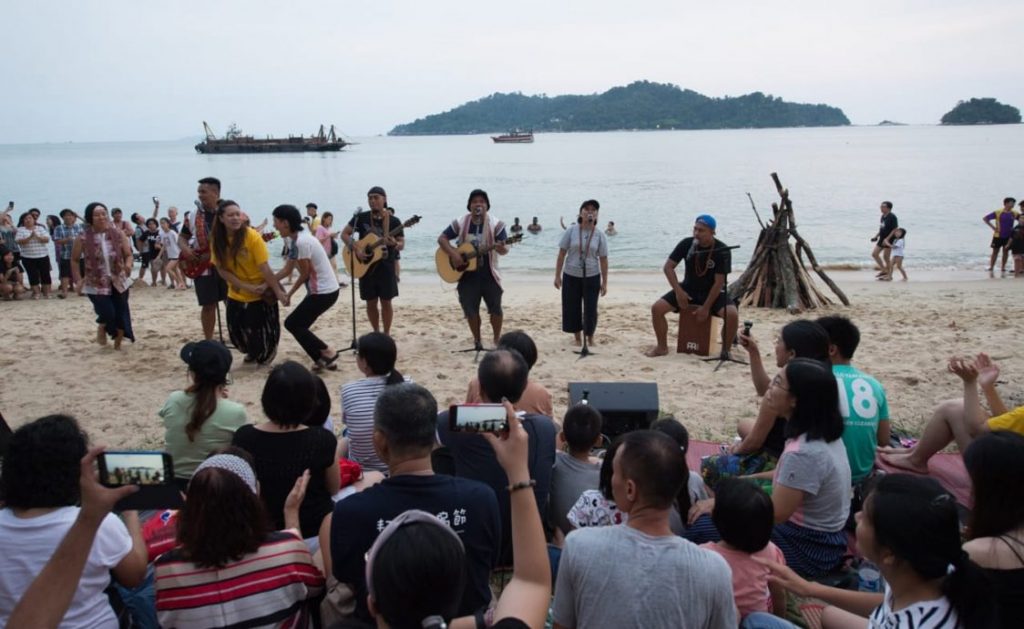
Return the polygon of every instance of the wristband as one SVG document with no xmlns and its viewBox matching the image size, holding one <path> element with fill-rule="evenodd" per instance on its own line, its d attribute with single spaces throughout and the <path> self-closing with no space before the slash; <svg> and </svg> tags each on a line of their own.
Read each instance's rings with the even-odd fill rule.
<svg viewBox="0 0 1024 629">
<path fill-rule="evenodd" d="M 510 493 L 523 489 L 532 488 L 536 486 L 536 480 L 531 479 L 527 481 L 522 481 L 512 484 L 507 488 Z"/>
</svg>

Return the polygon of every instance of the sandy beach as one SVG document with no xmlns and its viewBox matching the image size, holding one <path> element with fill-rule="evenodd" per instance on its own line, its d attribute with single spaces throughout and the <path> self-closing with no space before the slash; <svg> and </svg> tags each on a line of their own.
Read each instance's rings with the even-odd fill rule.
<svg viewBox="0 0 1024 629">
<path fill-rule="evenodd" d="M 186 368 L 177 355 L 182 344 L 202 337 L 194 293 L 147 287 L 132 289 L 131 303 L 137 341 L 119 351 L 96 345 L 92 309 L 86 298 L 0 303 L 7 339 L 0 362 L 7 374 L 0 385 L 0 409 L 13 427 L 51 412 L 76 415 L 94 443 L 123 448 L 162 448 L 164 431 L 157 413 L 169 393 L 187 385 Z M 960 382 L 944 369 L 947 356 L 986 351 L 1002 366 L 1000 390 L 1009 407 L 1024 404 L 1024 389 L 1013 375 L 1024 373 L 1024 343 L 1017 328 L 1024 280 L 989 278 L 982 272 L 917 272 L 909 282 L 876 283 L 867 272 L 832 272 L 853 303 L 804 314 L 812 318 L 828 312 L 846 314 L 859 325 L 863 337 L 854 364 L 878 378 L 887 390 L 892 419 L 897 427 L 918 433 L 936 401 L 961 394 Z M 736 419 L 754 416 L 757 403 L 747 366 L 728 364 L 717 372 L 694 356 L 677 354 L 655 359 L 644 357 L 641 350 L 653 343 L 648 306 L 667 289 L 661 273 L 625 274 L 611 272 L 608 296 L 602 301 L 594 355 L 578 361 L 570 335 L 560 332 L 560 296 L 548 274 L 508 274 L 505 283 L 505 331 L 522 327 L 536 340 L 541 356 L 531 376 L 553 391 L 556 415 L 565 414 L 569 381 L 651 381 L 659 383 L 660 410 L 681 419 L 696 439 L 726 440 L 732 437 Z M 403 274 L 393 333 L 399 347 L 399 369 L 434 392 L 440 406 L 461 401 L 476 367 L 473 353 L 451 353 L 472 343 L 458 306 L 455 288 L 432 276 Z M 259 398 L 268 369 L 244 365 L 236 352 L 230 397 L 246 405 L 253 422 L 263 421 Z M 314 330 L 336 348 L 348 347 L 352 339 L 350 298 L 346 288 L 336 307 L 319 320 Z M 773 364 L 773 341 L 781 325 L 794 318 L 781 310 L 744 309 L 739 317 L 751 321 L 767 365 Z M 340 385 L 360 376 L 351 354 L 345 354 L 337 371 L 323 374 L 334 399 L 333 416 L 340 415 Z M 309 364 L 296 342 L 284 329 L 276 362 L 292 359 Z M 369 330 L 361 301 L 357 300 L 359 334 Z M 670 345 L 674 346 L 675 318 L 670 318 Z"/>
</svg>

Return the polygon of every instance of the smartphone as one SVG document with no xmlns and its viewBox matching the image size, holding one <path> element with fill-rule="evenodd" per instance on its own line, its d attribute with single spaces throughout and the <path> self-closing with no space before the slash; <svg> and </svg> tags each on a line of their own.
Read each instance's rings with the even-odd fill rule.
<svg viewBox="0 0 1024 629">
<path fill-rule="evenodd" d="M 109 487 L 118 487 L 126 485 L 139 485 L 139 491 L 123 499 L 115 506 L 115 510 L 179 508 L 184 504 L 174 480 L 173 462 L 169 453 L 157 451 L 107 451 L 100 454 L 97 460 L 100 483 Z"/>
<path fill-rule="evenodd" d="M 449 431 L 454 432 L 490 432 L 495 433 L 508 430 L 505 406 L 501 404 L 461 404 L 449 406 Z"/>
<path fill-rule="evenodd" d="M 158 203 L 159 202 L 159 198 L 157 196 L 153 196 L 152 199 L 152 200 L 154 203 Z"/>
</svg>

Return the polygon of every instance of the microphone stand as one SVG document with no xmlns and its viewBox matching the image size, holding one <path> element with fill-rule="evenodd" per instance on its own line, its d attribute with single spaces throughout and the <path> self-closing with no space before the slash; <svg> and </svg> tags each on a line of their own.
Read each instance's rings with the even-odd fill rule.
<svg viewBox="0 0 1024 629">
<path fill-rule="evenodd" d="M 730 305 L 727 297 L 727 303 L 723 310 L 726 310 L 722 318 L 721 341 L 721 349 L 718 357 L 711 357 L 700 359 L 704 362 L 709 362 L 718 361 L 712 372 L 717 372 L 725 363 L 730 362 L 745 365 L 750 364 L 740 359 L 733 358 L 725 342 L 726 331 L 728 322 L 728 314 L 727 310 Z M 717 247 L 710 250 L 709 253 L 716 251 L 726 251 L 740 248 L 740 246 L 735 246 Z M 733 340 L 733 346 L 738 345 L 738 334 Z M 728 283 L 726 274 L 723 290 L 727 289 Z"/>
<path fill-rule="evenodd" d="M 583 277 L 581 283 L 581 306 L 582 334 L 583 338 L 581 350 L 572 352 L 580 357 L 576 360 L 581 360 L 591 355 L 595 354 L 589 350 L 588 342 L 586 308 L 586 293 L 587 273 L 586 258 L 589 251 L 589 239 L 586 253 L 583 250 L 583 230 L 581 221 L 579 233 L 581 249 L 580 247 L 580 253 L 582 272 Z M 593 230 L 597 229 L 596 224 L 593 224 Z"/>
<path fill-rule="evenodd" d="M 339 350 L 341 352 L 345 352 L 349 351 L 356 352 L 358 348 L 357 340 L 356 313 L 356 302 L 355 291 L 356 279 L 354 275 L 350 279 L 350 287 L 352 314 L 352 340 L 349 347 Z M 355 269 L 355 247 L 350 244 L 347 248 L 350 259 L 350 268 Z M 355 233 L 356 219 L 360 212 L 361 208 L 357 207 L 354 212 L 351 224 L 353 228 L 353 233 L 350 237 L 350 243 Z"/>
</svg>

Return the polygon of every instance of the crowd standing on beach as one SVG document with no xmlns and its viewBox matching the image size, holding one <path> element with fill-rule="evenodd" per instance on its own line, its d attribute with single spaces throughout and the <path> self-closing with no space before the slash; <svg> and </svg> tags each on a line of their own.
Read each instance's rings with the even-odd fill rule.
<svg viewBox="0 0 1024 629">
<path fill-rule="evenodd" d="M 28 212 L 14 238 L 40 297 L 49 295 L 48 241 L 69 249 L 62 295 L 87 294 L 97 315 L 97 342 L 133 340 L 129 299 L 136 250 L 145 242 L 147 265 L 180 249 L 177 267 L 165 268 L 172 289 L 193 281 L 203 339 L 180 348 L 191 384 L 152 407 L 165 428 L 164 449 L 175 463 L 172 481 L 185 495 L 182 509 L 112 515 L 115 502 L 138 489 L 100 486 L 87 437 L 73 417 L 53 414 L 24 424 L 11 434 L 0 477 L 0 536 L 8 548 L 0 575 L 0 624 L 11 626 L 135 626 L 542 627 L 549 619 L 554 627 L 792 627 L 789 597 L 815 597 L 830 606 L 802 605 L 804 619 L 818 609 L 823 627 L 1018 627 L 1024 625 L 1024 489 L 1024 407 L 1009 409 L 996 389 L 1000 368 L 986 353 L 949 359 L 948 369 L 963 381 L 962 393 L 938 405 L 921 438 L 909 448 L 894 447 L 884 384 L 852 364 L 861 340 L 856 322 L 837 315 L 790 321 L 777 332 L 774 369 L 764 366 L 760 344 L 748 327 L 739 332 L 737 306 L 726 297 L 731 248 L 716 238 L 717 219 L 702 213 L 662 267 L 670 290 L 651 306 L 655 357 L 667 354 L 667 316 L 690 307 L 699 321 L 722 316 L 724 357 L 735 339 L 747 354 L 758 406 L 736 424 L 737 440 L 689 469 L 686 418 L 663 417 L 648 428 L 609 435 L 601 411 L 584 400 L 556 419 L 550 390 L 565 383 L 535 379 L 539 350 L 526 330 L 504 331 L 499 257 L 508 253 L 517 231 L 492 215 L 486 191 L 472 190 L 465 213 L 438 235 L 438 266 L 456 277 L 460 305 L 481 358 L 465 400 L 501 408 L 495 431 L 462 431 L 429 391 L 400 372 L 392 327 L 405 225 L 389 207 L 383 187 L 369 189 L 367 210 L 336 233 L 329 214 L 282 204 L 272 211 L 275 233 L 284 239 L 285 268 L 271 270 L 267 239 L 213 178 L 203 178 L 195 216 L 154 218 L 124 218 L 97 202 L 86 207 L 81 227 L 70 209 L 42 229 Z M 609 227 L 599 230 L 600 203 L 590 198 L 560 240 L 554 282 L 563 299 L 562 329 L 581 344 L 593 342 L 599 298 L 607 293 Z M 339 352 L 311 329 L 337 301 L 340 287 L 332 259 L 340 254 L 368 267 L 356 278 L 372 329 L 355 343 L 357 366 L 364 376 L 331 392 L 318 373 L 336 369 Z M 245 361 L 268 366 L 259 404 L 267 421 L 256 423 L 229 391 L 234 353 L 212 337 L 220 302 L 225 301 L 229 340 Z M 929 460 L 953 441 L 959 446 L 973 491 L 963 538 L 957 500 L 929 474 Z M 885 202 L 874 256 L 887 276 L 900 269 L 905 233 Z M 280 335 L 279 315 L 303 286 L 306 293 L 284 321 L 311 363 L 274 362 Z M 494 349 L 483 348 L 481 300 L 487 309 Z M 852 574 L 860 590 L 829 586 Z"/>
</svg>

